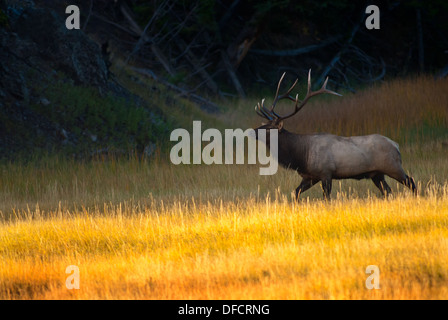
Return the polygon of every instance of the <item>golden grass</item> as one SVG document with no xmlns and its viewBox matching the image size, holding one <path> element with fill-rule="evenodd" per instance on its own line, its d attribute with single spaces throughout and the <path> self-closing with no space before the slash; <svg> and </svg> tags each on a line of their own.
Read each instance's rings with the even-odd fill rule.
<svg viewBox="0 0 448 320">
<path fill-rule="evenodd" d="M 198 204 L 192 201 L 167 204 L 153 203 L 145 207 L 121 204 L 100 209 L 65 211 L 61 209 L 48 213 L 44 219 L 38 208 L 0 226 L 0 297 L 6 299 L 267 299 L 448 299 L 448 189 L 443 196 L 429 196 L 425 198 L 400 197 L 387 201 L 375 198 L 352 200 L 341 199 L 328 203 L 320 201 L 306 201 L 296 204 L 281 197 L 275 200 L 250 198 L 239 202 L 222 202 Z M 65 286 L 65 268 L 70 265 L 77 265 L 80 270 L 80 290 L 68 290 Z M 367 265 L 377 265 L 380 269 L 380 289 L 367 290 L 365 283 L 368 276 L 365 272 Z"/>
<path fill-rule="evenodd" d="M 281 168 L 275 176 L 259 176 L 257 165 L 173 166 L 164 154 L 155 159 L 102 159 L 85 162 L 50 157 L 25 163 L 0 163 L 0 299 L 448 299 L 448 150 L 444 133 L 448 125 L 447 80 L 433 81 L 430 77 L 390 82 L 342 99 L 318 99 L 304 109 L 302 115 L 284 125 L 293 132 L 327 131 L 338 134 L 390 133 L 391 137 L 403 142 L 401 147 L 404 169 L 418 181 L 419 195 L 416 199 L 394 181 L 387 179 L 395 195 L 389 200 L 382 199 L 371 181 L 334 181 L 332 202 L 322 202 L 322 192 L 317 185 L 305 193 L 299 203 L 292 202 L 292 193 L 300 181 L 296 173 Z M 211 121 L 232 128 L 259 124 L 249 101 L 243 101 L 232 111 Z M 68 265 L 77 265 L 80 271 L 80 290 L 68 290 L 65 285 Z M 377 265 L 380 270 L 380 289 L 368 290 L 365 285 L 368 265 Z"/>
<path fill-rule="evenodd" d="M 187 201 L 193 197 L 202 202 L 212 201 L 219 199 L 226 201 L 234 201 L 238 198 L 255 196 L 263 198 L 269 193 L 281 192 L 289 197 L 301 181 L 296 172 L 280 168 L 274 176 L 259 176 L 259 165 L 172 165 L 167 155 L 159 158 L 149 160 L 134 158 L 127 160 L 112 158 L 86 162 L 70 160 L 62 160 L 54 157 L 30 162 L 26 164 L 10 163 L 0 165 L 1 180 L 0 199 L 0 219 L 9 217 L 15 211 L 26 211 L 38 204 L 41 210 L 46 211 L 54 210 L 60 206 L 70 210 L 82 207 L 91 207 L 130 201 L 146 204 L 151 196 L 166 203 Z M 437 142 L 401 148 L 404 168 L 418 182 L 421 195 L 448 182 L 448 149 Z M 380 194 L 371 181 L 365 180 L 334 180 L 333 185 L 333 192 L 338 192 L 349 198 L 365 197 Z M 304 193 L 303 197 L 313 199 L 322 199 L 321 188 L 317 185 Z M 385 177 L 395 193 L 401 192 L 404 188 L 395 181 Z"/>
</svg>

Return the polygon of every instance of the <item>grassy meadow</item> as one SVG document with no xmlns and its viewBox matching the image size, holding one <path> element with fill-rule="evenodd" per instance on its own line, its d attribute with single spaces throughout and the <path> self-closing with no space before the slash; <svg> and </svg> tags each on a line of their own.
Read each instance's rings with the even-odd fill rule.
<svg viewBox="0 0 448 320">
<path fill-rule="evenodd" d="M 382 199 L 372 181 L 333 181 L 332 201 L 324 202 L 319 184 L 302 194 L 300 202 L 293 201 L 292 193 L 301 181 L 296 173 L 281 168 L 275 176 L 259 176 L 257 165 L 172 165 L 164 151 L 149 159 L 132 156 L 126 159 L 101 157 L 91 160 L 72 160 L 49 156 L 29 161 L 3 161 L 0 165 L 0 299 L 448 299 L 448 80 L 435 81 L 427 76 L 413 79 L 391 81 L 344 97 L 320 97 L 310 103 L 295 117 L 284 124 L 287 129 L 299 133 L 322 131 L 343 135 L 382 133 L 400 143 L 404 168 L 418 183 L 419 194 L 416 198 L 402 186 L 386 177 L 394 192 L 390 199 Z M 227 113 L 205 117 L 203 127 L 232 128 L 257 126 L 261 120 L 253 110 L 256 99 L 228 101 Z M 66 289 L 66 268 L 71 265 L 79 266 L 80 289 Z M 366 289 L 366 268 L 370 265 L 378 265 L 380 289 Z M 287 112 L 286 104 L 279 107 L 279 112 Z M 186 115 L 183 122 L 191 126 L 191 120 Z"/>
</svg>

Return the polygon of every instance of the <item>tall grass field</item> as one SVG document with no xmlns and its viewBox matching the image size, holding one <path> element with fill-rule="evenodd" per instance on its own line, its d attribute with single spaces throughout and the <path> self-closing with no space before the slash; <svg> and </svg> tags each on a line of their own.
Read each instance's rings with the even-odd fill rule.
<svg viewBox="0 0 448 320">
<path fill-rule="evenodd" d="M 131 156 L 127 158 L 101 157 L 91 160 L 72 160 L 52 155 L 28 161 L 3 161 L 0 165 L 0 299 L 448 299 L 448 80 L 434 80 L 428 77 L 405 80 L 395 80 L 342 97 L 320 97 L 311 102 L 298 115 L 284 123 L 287 130 L 299 133 L 326 132 L 342 135 L 381 133 L 400 143 L 404 168 L 418 183 L 418 196 L 413 196 L 408 189 L 387 178 L 393 190 L 393 196 L 385 200 L 370 180 L 353 180 L 333 181 L 332 201 L 323 201 L 319 184 L 301 195 L 300 201 L 294 201 L 293 194 L 301 179 L 294 171 L 280 169 L 274 176 L 259 176 L 259 165 L 173 165 L 164 151 L 150 158 Z M 210 122 L 220 128 L 252 128 L 261 122 L 253 110 L 255 99 L 230 102 L 225 114 L 216 115 Z M 279 112 L 287 112 L 289 104 L 279 105 Z M 182 120 L 189 126 L 192 120 L 185 116 Z"/>
</svg>

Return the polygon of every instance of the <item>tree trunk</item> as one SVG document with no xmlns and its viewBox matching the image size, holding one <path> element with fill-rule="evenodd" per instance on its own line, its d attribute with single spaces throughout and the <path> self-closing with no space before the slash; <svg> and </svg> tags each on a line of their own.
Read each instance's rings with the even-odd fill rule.
<svg viewBox="0 0 448 320">
<path fill-rule="evenodd" d="M 222 61 L 224 64 L 224 66 L 230 77 L 233 83 L 235 88 L 237 91 L 240 97 L 244 98 L 246 97 L 245 93 L 237 76 L 234 67 L 230 61 L 228 56 L 225 50 L 221 50 L 221 55 Z"/>
<path fill-rule="evenodd" d="M 316 87 L 320 86 L 339 60 L 342 54 L 353 41 L 354 38 L 360 27 L 364 22 L 366 14 L 363 11 L 362 17 L 358 24 L 355 25 L 351 32 L 350 36 L 347 40 L 346 42 L 336 55 L 333 57 L 329 64 L 324 70 L 321 75 L 316 82 L 314 86 Z"/>
<path fill-rule="evenodd" d="M 186 57 L 187 59 L 193 67 L 195 71 L 198 71 L 202 78 L 205 82 L 208 88 L 214 93 L 219 93 L 219 89 L 217 84 L 216 83 L 205 69 L 205 68 L 201 67 L 199 59 L 196 56 L 188 47 L 187 49 L 187 45 L 182 39 L 178 38 L 175 41 L 177 45 L 181 51 L 187 50 L 186 53 Z"/>
<path fill-rule="evenodd" d="M 173 76 L 175 73 L 168 61 L 168 60 L 164 55 L 162 51 L 157 44 L 151 41 L 150 36 L 146 35 L 146 31 L 151 21 L 147 23 L 149 24 L 145 28 L 145 30 L 142 30 L 132 17 L 131 12 L 123 3 L 120 7 L 121 11 L 130 24 L 134 32 L 135 32 L 141 37 L 137 43 L 131 55 L 139 50 L 142 43 L 146 42 L 150 43 L 150 47 L 152 52 L 156 58 L 170 75 Z M 130 55 L 126 61 L 126 62 L 130 59 Z"/>
</svg>

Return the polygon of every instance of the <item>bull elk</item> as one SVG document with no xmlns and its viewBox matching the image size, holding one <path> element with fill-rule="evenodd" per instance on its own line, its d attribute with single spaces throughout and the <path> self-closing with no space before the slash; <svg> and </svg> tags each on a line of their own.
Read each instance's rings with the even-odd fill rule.
<svg viewBox="0 0 448 320">
<path fill-rule="evenodd" d="M 271 129 L 278 129 L 278 161 L 283 167 L 297 171 L 303 179 L 295 192 L 297 200 L 300 194 L 321 181 L 324 199 L 330 199 L 333 179 L 371 179 L 382 195 L 386 196 L 391 193 L 391 189 L 384 179 L 386 175 L 396 180 L 409 188 L 417 195 L 417 191 L 413 177 L 408 176 L 402 168 L 401 156 L 398 144 L 387 137 L 377 134 L 346 137 L 326 133 L 306 134 L 297 134 L 287 131 L 283 126 L 283 121 L 298 113 L 311 98 L 324 93 L 341 96 L 337 93 L 326 88 L 328 77 L 320 89 L 316 91 L 311 91 L 311 69 L 308 74 L 308 89 L 305 98 L 301 101 L 296 97 L 289 95 L 299 80 L 297 79 L 287 92 L 279 96 L 280 87 L 285 74 L 280 78 L 273 103 L 269 109 L 264 106 L 264 98 L 255 108 L 257 114 L 269 121 L 254 130 L 258 139 L 258 129 L 265 129 L 267 133 Z M 282 99 L 294 101 L 294 109 L 292 113 L 282 116 L 274 110 L 277 102 Z M 266 146 L 270 146 L 269 134 L 266 134 Z"/>
</svg>

